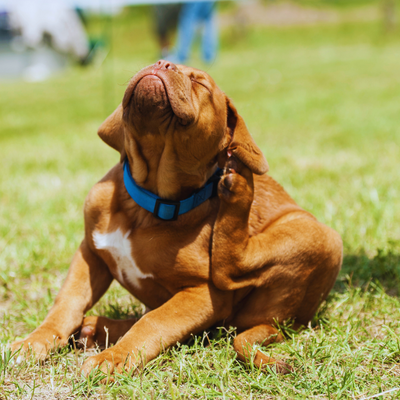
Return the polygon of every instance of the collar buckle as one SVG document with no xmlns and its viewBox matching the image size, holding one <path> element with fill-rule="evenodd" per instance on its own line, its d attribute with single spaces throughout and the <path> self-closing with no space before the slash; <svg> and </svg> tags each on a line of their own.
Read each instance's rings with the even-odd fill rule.
<svg viewBox="0 0 400 400">
<path fill-rule="evenodd" d="M 152 214 L 157 218 L 166 221 L 173 221 L 177 220 L 179 214 L 180 206 L 181 203 L 179 201 L 165 200 L 157 197 L 153 213 Z M 170 218 L 164 218 L 159 215 L 160 205 L 175 206 L 173 216 Z"/>
</svg>

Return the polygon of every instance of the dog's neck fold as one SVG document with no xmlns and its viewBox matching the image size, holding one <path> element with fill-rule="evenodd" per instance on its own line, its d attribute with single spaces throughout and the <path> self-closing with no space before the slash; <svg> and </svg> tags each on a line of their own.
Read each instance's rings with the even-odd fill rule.
<svg viewBox="0 0 400 400">
<path fill-rule="evenodd" d="M 139 186 L 164 199 L 178 201 L 187 198 L 196 190 L 203 186 L 216 170 L 217 166 L 216 160 L 213 160 L 205 165 L 198 164 L 185 168 L 184 164 L 179 158 L 172 140 L 160 140 L 160 136 L 150 135 L 140 144 L 136 139 L 127 140 L 125 148 L 132 176 L 135 181 Z"/>
</svg>

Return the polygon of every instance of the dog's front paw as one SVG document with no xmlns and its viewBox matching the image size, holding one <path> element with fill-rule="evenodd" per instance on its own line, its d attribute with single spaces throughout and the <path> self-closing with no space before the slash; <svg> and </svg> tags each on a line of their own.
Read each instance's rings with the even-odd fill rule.
<svg viewBox="0 0 400 400">
<path fill-rule="evenodd" d="M 23 359 L 33 355 L 37 360 L 44 360 L 47 356 L 50 351 L 58 347 L 62 347 L 67 345 L 68 341 L 66 338 L 62 338 L 55 332 L 51 330 L 47 329 L 40 329 L 40 328 L 30 334 L 26 339 L 20 340 L 13 342 L 10 346 L 12 353 L 19 352 L 17 358 L 14 360 L 18 363 L 22 362 Z"/>
<path fill-rule="evenodd" d="M 117 345 L 94 356 L 89 357 L 84 363 L 81 368 L 82 373 L 86 378 L 96 367 L 108 376 L 112 376 L 115 372 L 120 373 L 125 370 L 134 372 L 137 367 L 136 358 L 129 353 L 122 349 L 120 349 L 118 345 Z"/>
<path fill-rule="evenodd" d="M 254 190 L 253 175 L 250 169 L 243 164 L 243 163 L 233 156 L 227 160 L 224 170 L 224 173 L 220 181 L 218 189 L 218 193 L 221 200 L 226 203 L 242 205 L 246 208 L 250 208 L 254 195 Z"/>
</svg>

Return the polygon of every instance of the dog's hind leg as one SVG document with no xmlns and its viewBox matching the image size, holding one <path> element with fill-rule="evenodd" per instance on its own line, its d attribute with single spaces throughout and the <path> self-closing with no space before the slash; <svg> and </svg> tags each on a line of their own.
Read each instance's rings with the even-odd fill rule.
<svg viewBox="0 0 400 400">
<path fill-rule="evenodd" d="M 316 280 L 316 288 L 315 292 L 317 303 L 324 299 L 333 285 L 341 266 L 343 245 L 338 233 L 319 222 L 312 216 L 294 204 L 287 203 L 287 209 L 283 205 L 282 214 L 276 213 L 279 217 L 256 234 L 251 234 L 250 224 L 251 208 L 254 204 L 254 179 L 250 169 L 243 167 L 240 173 L 229 173 L 222 176 L 219 186 L 220 207 L 213 231 L 211 274 L 213 282 L 219 290 L 236 290 L 248 287 L 271 287 L 272 277 L 281 285 L 285 286 L 288 279 L 296 281 L 297 289 L 301 286 L 306 290 L 311 281 Z M 301 291 L 297 304 L 303 297 L 305 292 Z M 321 284 L 326 281 L 326 285 Z"/>
<path fill-rule="evenodd" d="M 78 342 L 81 347 L 92 348 L 97 344 L 98 346 L 103 347 L 108 344 L 115 344 L 121 337 L 125 335 L 137 321 L 137 318 L 122 320 L 116 320 L 100 316 L 90 316 L 84 318 L 80 331 Z"/>
<path fill-rule="evenodd" d="M 283 336 L 278 331 L 278 330 L 270 325 L 262 324 L 263 325 L 258 325 L 239 334 L 234 340 L 234 348 L 237 353 L 238 359 L 248 364 L 252 362 L 257 368 L 262 368 L 268 365 L 272 367 L 275 366 L 277 372 L 285 374 L 291 372 L 291 367 L 282 361 L 270 357 L 263 353 L 259 350 L 253 351 L 253 344 L 259 344 L 265 346 L 273 343 L 280 342 L 284 340 Z"/>
</svg>

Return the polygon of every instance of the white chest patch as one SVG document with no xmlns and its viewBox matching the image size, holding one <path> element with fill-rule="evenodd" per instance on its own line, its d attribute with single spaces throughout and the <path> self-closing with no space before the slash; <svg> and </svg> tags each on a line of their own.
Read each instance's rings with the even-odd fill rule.
<svg viewBox="0 0 400 400">
<path fill-rule="evenodd" d="M 119 228 L 115 231 L 110 233 L 100 233 L 96 231 L 93 234 L 93 238 L 96 249 L 106 250 L 109 252 L 115 261 L 117 268 L 117 280 L 123 284 L 126 280 L 137 288 L 140 288 L 140 279 L 153 278 L 153 274 L 145 274 L 140 270 L 132 256 L 131 241 L 128 239 L 130 232 L 129 230 L 124 236 L 122 232 Z"/>
</svg>

